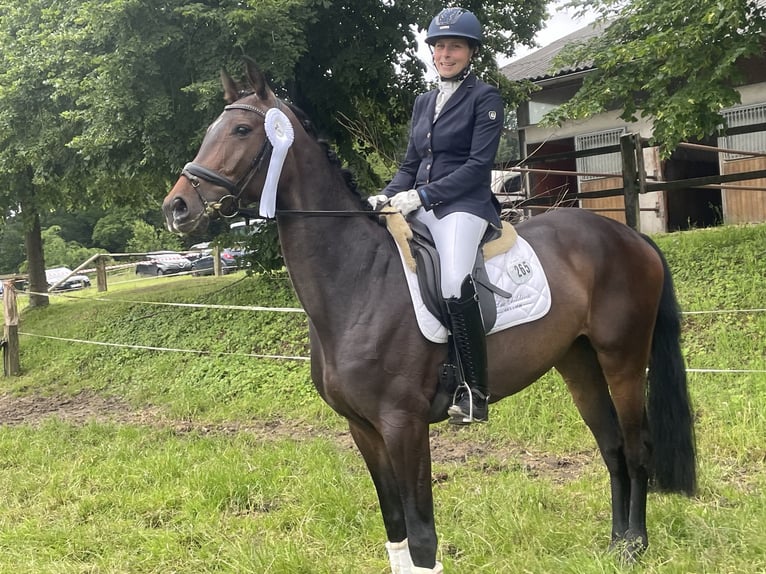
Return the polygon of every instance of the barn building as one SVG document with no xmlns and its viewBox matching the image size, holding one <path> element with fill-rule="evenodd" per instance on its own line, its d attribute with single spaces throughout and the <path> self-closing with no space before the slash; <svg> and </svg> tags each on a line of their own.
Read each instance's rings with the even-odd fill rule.
<svg viewBox="0 0 766 574">
<path fill-rule="evenodd" d="M 622 187 L 621 155 L 615 152 L 576 158 L 566 156 L 575 152 L 619 144 L 622 134 L 636 133 L 645 141 L 652 135 L 652 123 L 642 119 L 632 124 L 619 118 L 619 110 L 601 114 L 582 121 L 570 122 L 558 127 L 543 127 L 538 124 L 544 115 L 573 96 L 592 69 L 588 67 L 552 69 L 553 58 L 569 43 L 580 42 L 600 33 L 603 28 L 597 24 L 590 24 L 561 39 L 503 67 L 501 71 L 510 81 L 529 80 L 541 88 L 517 110 L 521 157 L 530 160 L 534 156 L 548 156 L 545 164 L 524 163 L 530 167 L 545 168 L 549 173 L 531 172 L 526 174 L 524 188 L 529 197 L 542 206 L 576 205 L 601 211 L 604 215 L 625 222 L 624 199 L 620 196 L 582 199 L 575 194 Z M 641 230 L 648 233 L 709 226 L 723 223 L 766 222 L 766 177 L 715 186 L 709 185 L 643 193 L 639 197 Z M 742 103 L 722 112 L 730 128 L 745 128 L 749 126 L 757 130 L 692 143 L 766 154 L 766 40 L 763 57 L 738 62 L 747 83 L 737 87 Z M 643 147 L 643 169 L 647 181 L 670 181 L 707 176 L 766 170 L 766 156 L 745 156 L 734 153 L 717 153 L 701 148 L 678 148 L 669 159 L 661 161 L 657 147 Z M 575 175 L 560 172 L 573 172 L 598 175 Z"/>
</svg>

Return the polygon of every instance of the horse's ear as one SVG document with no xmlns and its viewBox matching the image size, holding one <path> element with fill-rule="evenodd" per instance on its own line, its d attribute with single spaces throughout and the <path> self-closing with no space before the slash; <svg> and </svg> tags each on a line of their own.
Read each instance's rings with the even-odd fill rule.
<svg viewBox="0 0 766 574">
<path fill-rule="evenodd" d="M 224 90 L 224 98 L 227 103 L 230 104 L 234 103 L 239 97 L 239 91 L 236 83 L 229 75 L 226 71 L 222 69 L 221 72 L 221 79 Z"/>
<path fill-rule="evenodd" d="M 254 60 L 244 55 L 243 59 L 245 63 L 245 71 L 250 85 L 261 100 L 268 100 L 272 93 L 269 87 L 264 74 L 257 66 Z"/>
</svg>

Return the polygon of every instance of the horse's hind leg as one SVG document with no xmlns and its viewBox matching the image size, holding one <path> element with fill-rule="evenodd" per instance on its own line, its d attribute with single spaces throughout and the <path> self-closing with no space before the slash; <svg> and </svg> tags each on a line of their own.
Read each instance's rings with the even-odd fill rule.
<svg viewBox="0 0 766 574">
<path fill-rule="evenodd" d="M 622 431 L 624 460 L 630 480 L 628 522 L 628 528 L 622 538 L 624 545 L 622 549 L 623 558 L 629 562 L 634 561 L 648 546 L 648 537 L 646 525 L 646 505 L 651 462 L 651 441 L 646 413 L 646 389 L 645 366 L 631 374 L 628 366 L 621 371 L 610 371 L 602 357 L 601 362 L 610 390 L 613 402 Z"/>
<path fill-rule="evenodd" d="M 623 436 L 609 389 L 595 352 L 586 338 L 576 340 L 566 357 L 555 366 L 567 384 L 568 388 L 583 419 L 593 434 L 609 473 L 611 494 L 612 518 L 611 545 L 617 545 L 628 535 L 631 507 L 631 481 L 625 456 Z"/>
</svg>

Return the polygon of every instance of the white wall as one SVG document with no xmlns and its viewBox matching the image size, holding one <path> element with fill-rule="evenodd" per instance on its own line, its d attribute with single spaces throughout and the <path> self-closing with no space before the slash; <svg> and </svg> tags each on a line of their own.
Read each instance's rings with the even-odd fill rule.
<svg viewBox="0 0 766 574">
<path fill-rule="evenodd" d="M 619 112 L 615 111 L 597 115 L 587 119 L 569 122 L 559 127 L 544 128 L 536 125 L 524 128 L 527 144 L 541 143 L 545 141 L 569 138 L 582 134 L 602 131 L 616 128 L 625 127 L 627 132 L 638 132 L 643 137 L 647 138 L 651 136 L 652 128 L 650 123 L 642 119 L 634 123 L 627 123 L 618 116 Z"/>
</svg>

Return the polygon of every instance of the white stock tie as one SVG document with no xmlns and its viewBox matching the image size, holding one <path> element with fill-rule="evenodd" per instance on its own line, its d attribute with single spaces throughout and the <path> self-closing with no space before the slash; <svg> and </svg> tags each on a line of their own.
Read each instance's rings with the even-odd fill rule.
<svg viewBox="0 0 766 574">
<path fill-rule="evenodd" d="M 444 80 L 440 82 L 440 89 L 436 100 L 434 120 L 438 117 L 441 111 L 448 100 L 454 93 L 463 81 Z"/>
</svg>

